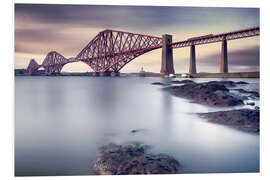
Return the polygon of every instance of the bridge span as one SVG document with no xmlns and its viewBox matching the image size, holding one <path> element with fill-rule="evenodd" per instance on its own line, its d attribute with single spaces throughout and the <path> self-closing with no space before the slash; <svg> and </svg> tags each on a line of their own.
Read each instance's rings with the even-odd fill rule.
<svg viewBox="0 0 270 180">
<path fill-rule="evenodd" d="M 196 74 L 196 59 L 195 46 L 200 45 L 219 42 L 222 42 L 221 51 L 220 73 L 227 73 L 228 71 L 227 41 L 232 40 L 257 36 L 260 34 L 260 28 L 258 27 L 253 28 L 213 35 L 211 34 L 197 37 L 193 37 L 183 41 L 176 42 L 172 42 L 172 36 L 166 34 L 159 37 L 154 36 L 107 29 L 98 33 L 75 57 L 67 58 L 55 51 L 49 52 L 40 66 L 34 59 L 31 59 L 26 71 L 31 75 L 38 71 L 39 68 L 43 67 L 47 75 L 58 73 L 60 73 L 65 64 L 81 61 L 85 63 L 91 67 L 94 72 L 118 72 L 127 64 L 137 57 L 143 54 L 162 47 L 161 73 L 168 74 L 174 74 L 173 55 L 173 48 L 179 48 L 190 47 L 189 74 Z"/>
</svg>

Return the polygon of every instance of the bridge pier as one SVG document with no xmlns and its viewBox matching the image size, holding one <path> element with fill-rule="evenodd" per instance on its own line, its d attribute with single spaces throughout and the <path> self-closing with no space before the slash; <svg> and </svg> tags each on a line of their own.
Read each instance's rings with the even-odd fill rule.
<svg viewBox="0 0 270 180">
<path fill-rule="evenodd" d="M 105 72 L 101 72 L 100 71 L 99 76 L 110 76 L 111 74 L 111 72 L 107 71 Z"/>
<path fill-rule="evenodd" d="M 176 73 L 174 72 L 173 57 L 173 49 L 170 47 L 169 46 L 170 43 L 172 43 L 172 35 L 170 35 L 164 34 L 166 35 L 162 35 L 162 58 L 161 69 L 160 73 L 167 74 L 172 74 Z"/>
<path fill-rule="evenodd" d="M 190 56 L 189 69 L 189 73 L 191 74 L 195 74 L 197 73 L 196 68 L 196 58 L 195 49 L 195 45 L 191 45 L 190 48 Z"/>
<path fill-rule="evenodd" d="M 220 73 L 228 73 L 228 64 L 227 49 L 227 40 L 225 39 L 222 40 L 221 55 L 221 60 L 220 69 Z"/>
<path fill-rule="evenodd" d="M 92 72 L 92 76 L 100 76 L 100 73 L 98 72 Z"/>
<path fill-rule="evenodd" d="M 120 76 L 120 72 L 111 72 L 110 76 L 116 77 L 114 76 Z"/>
<path fill-rule="evenodd" d="M 116 76 L 120 76 L 120 73 L 119 72 L 115 72 L 108 71 L 104 72 L 94 72 L 93 71 L 92 76 L 102 76 L 100 77 L 107 76 L 111 76 L 115 77 Z"/>
</svg>

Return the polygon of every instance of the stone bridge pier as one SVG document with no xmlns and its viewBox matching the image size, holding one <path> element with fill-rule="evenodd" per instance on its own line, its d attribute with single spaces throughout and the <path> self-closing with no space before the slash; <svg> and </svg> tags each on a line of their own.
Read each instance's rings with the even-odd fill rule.
<svg viewBox="0 0 270 180">
<path fill-rule="evenodd" d="M 191 45 L 190 48 L 190 54 L 189 69 L 189 74 L 195 74 L 197 73 L 196 68 L 196 60 L 195 49 L 195 45 Z"/>
<path fill-rule="evenodd" d="M 222 41 L 221 54 L 221 58 L 220 69 L 220 73 L 228 73 L 228 64 L 227 49 L 227 41 L 224 37 Z"/>
<path fill-rule="evenodd" d="M 222 42 L 221 51 L 221 56 L 220 69 L 220 73 L 228 73 L 228 64 L 227 47 L 227 41 L 225 38 Z M 197 73 L 196 66 L 196 60 L 195 45 L 191 45 L 190 48 L 190 55 L 189 68 L 189 72 L 190 74 L 194 74 Z"/>
<path fill-rule="evenodd" d="M 174 69 L 173 58 L 173 48 L 170 47 L 169 44 L 172 43 L 172 35 L 170 35 L 164 34 L 166 35 L 162 35 L 162 56 L 161 69 L 160 73 L 165 74 L 173 74 L 175 73 Z"/>
<path fill-rule="evenodd" d="M 168 45 L 171 43 L 172 43 L 172 36 L 166 34 L 162 36 L 162 56 L 161 69 L 160 73 L 165 74 L 173 74 L 175 73 L 174 69 L 173 56 L 173 48 Z M 220 72 L 221 73 L 228 73 L 228 64 L 227 45 L 227 41 L 225 37 L 224 37 L 222 41 L 221 52 Z M 193 44 L 191 45 L 190 46 L 190 51 L 189 70 L 189 74 L 195 74 L 197 73 L 196 64 L 196 56 L 195 45 Z"/>
</svg>

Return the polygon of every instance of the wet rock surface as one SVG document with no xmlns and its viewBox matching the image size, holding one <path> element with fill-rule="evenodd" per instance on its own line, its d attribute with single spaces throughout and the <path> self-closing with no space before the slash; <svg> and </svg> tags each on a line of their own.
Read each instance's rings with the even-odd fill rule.
<svg viewBox="0 0 270 180">
<path fill-rule="evenodd" d="M 211 122 L 231 126 L 247 132 L 259 133 L 260 131 L 260 123 L 259 110 L 255 109 L 256 110 L 248 109 L 240 109 L 238 110 L 223 111 L 204 113 L 199 113 L 199 117 L 200 116 L 207 119 Z"/>
<path fill-rule="evenodd" d="M 154 82 L 150 84 L 155 85 L 160 85 L 164 86 L 167 85 L 167 84 L 159 82 Z"/>
<path fill-rule="evenodd" d="M 193 82 L 193 83 L 188 82 L 183 85 L 179 86 L 173 86 L 164 88 L 164 90 L 166 90 L 173 94 L 173 95 L 186 98 L 198 103 L 214 106 L 225 106 L 223 107 L 230 106 L 243 105 L 244 103 L 242 98 L 238 96 L 237 96 L 233 93 L 231 93 L 227 87 L 232 87 L 236 86 L 237 82 L 229 81 L 209 81 L 211 82 L 197 83 Z"/>
<path fill-rule="evenodd" d="M 109 144 L 100 148 L 100 150 L 97 161 L 94 165 L 93 168 L 96 173 L 102 175 L 114 175 L 135 174 L 172 174 L 177 173 L 181 166 L 177 160 L 172 157 L 165 154 L 151 154 L 146 152 L 150 147 L 146 145 L 139 143 L 130 143 L 132 144 L 123 145 Z"/>
<path fill-rule="evenodd" d="M 130 131 L 132 134 L 138 133 L 139 132 L 144 131 L 144 129 L 134 129 Z"/>
<path fill-rule="evenodd" d="M 180 80 L 176 80 L 174 81 L 170 81 L 171 84 L 181 84 L 192 83 L 196 83 L 194 81 L 190 80 L 184 80 L 178 81 Z"/>
<path fill-rule="evenodd" d="M 247 94 L 254 97 L 258 98 L 259 97 L 259 93 L 255 91 L 249 91 L 242 89 L 231 89 L 234 91 L 238 91 L 240 93 Z"/>
</svg>

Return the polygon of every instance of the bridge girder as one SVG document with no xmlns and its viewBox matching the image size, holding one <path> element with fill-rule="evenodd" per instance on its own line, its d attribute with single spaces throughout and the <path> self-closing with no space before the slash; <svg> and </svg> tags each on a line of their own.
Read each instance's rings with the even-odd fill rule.
<svg viewBox="0 0 270 180">
<path fill-rule="evenodd" d="M 38 65 L 36 61 L 32 59 L 29 64 L 26 70 L 28 74 L 32 74 L 37 71 L 40 67 L 44 68 L 46 74 L 60 73 L 62 69 L 65 64 L 74 62 L 81 61 L 87 64 L 96 72 L 107 72 L 105 71 L 117 72 L 121 69 L 127 64 L 135 58 L 145 53 L 162 47 L 162 38 L 154 36 L 133 33 L 121 31 L 111 30 L 105 30 L 98 33 L 83 49 L 75 58 L 70 58 L 68 59 L 63 56 L 55 51 L 49 52 L 41 65 Z M 243 30 L 220 34 L 208 36 L 201 36 L 198 38 L 192 38 L 187 40 L 169 44 L 170 48 L 180 48 L 195 45 L 206 44 L 218 42 L 225 40 L 230 40 L 250 37 L 254 36 L 258 36 L 261 28 L 257 27 Z"/>
<path fill-rule="evenodd" d="M 106 30 L 101 32 L 92 40 L 89 43 L 75 58 L 84 62 L 90 66 L 95 72 L 104 72 L 108 71 L 117 72 L 133 59 L 145 53 L 150 51 L 161 47 L 162 39 L 163 38 L 152 36 L 119 31 L 110 30 Z"/>
<path fill-rule="evenodd" d="M 32 74 L 36 72 L 37 72 L 38 68 L 39 70 L 40 65 L 33 59 L 31 59 L 29 64 L 26 70 L 27 74 L 31 75 Z"/>
</svg>

